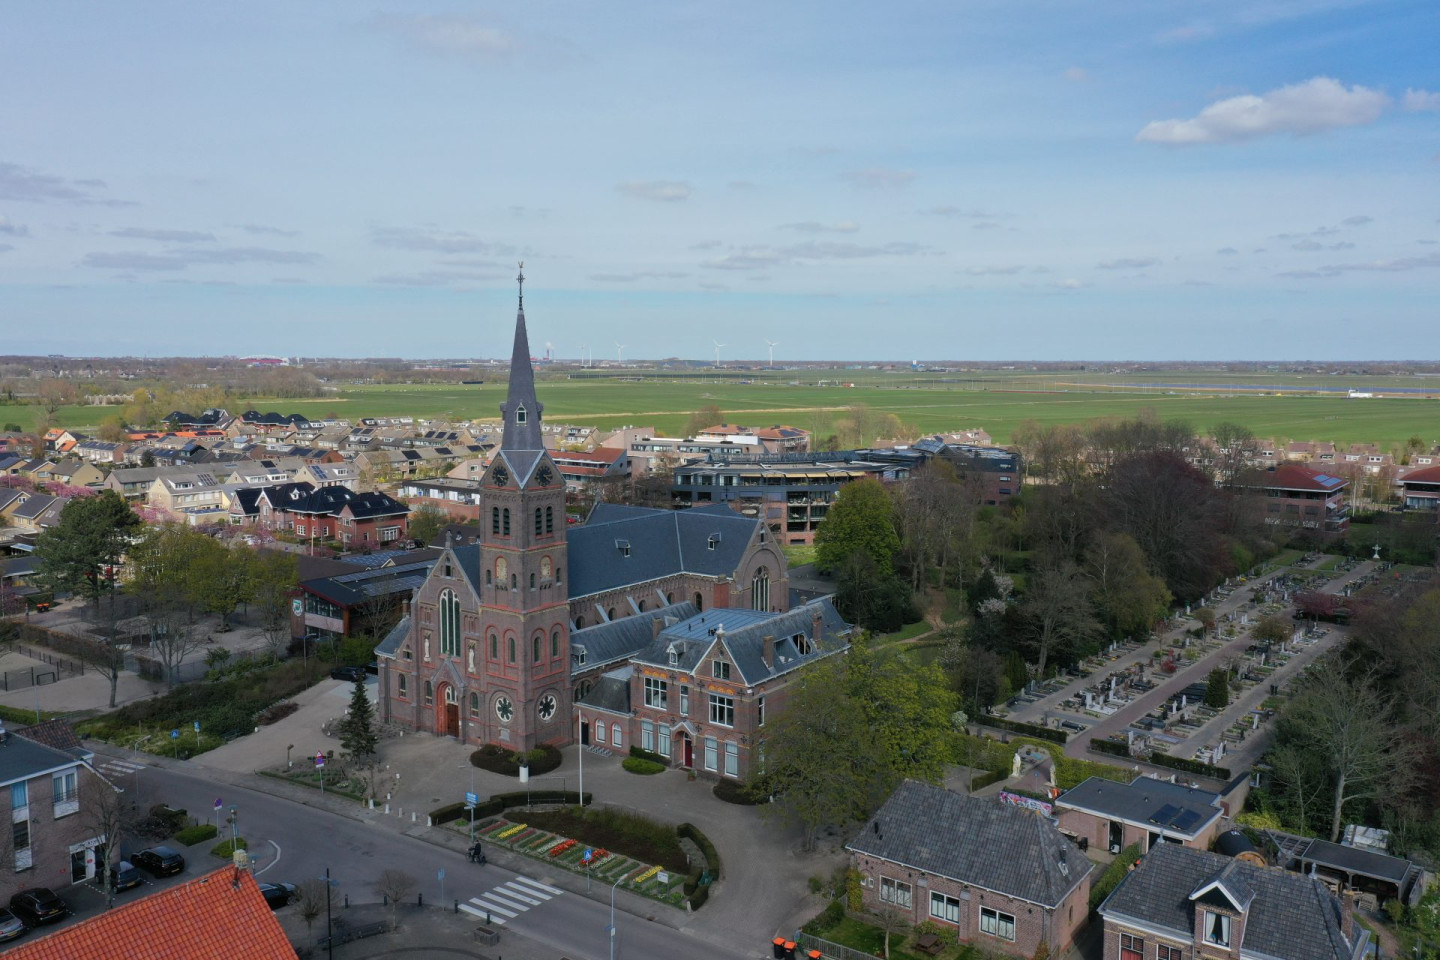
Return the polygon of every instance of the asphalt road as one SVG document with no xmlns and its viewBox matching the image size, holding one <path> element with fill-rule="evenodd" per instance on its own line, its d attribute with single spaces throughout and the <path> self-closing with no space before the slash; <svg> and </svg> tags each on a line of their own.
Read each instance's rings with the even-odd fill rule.
<svg viewBox="0 0 1440 960">
<path fill-rule="evenodd" d="M 239 834 L 247 838 L 257 880 L 297 882 L 331 873 L 337 909 L 347 895 L 356 903 L 377 902 L 374 883 L 384 869 L 401 869 L 418 879 L 426 904 L 468 904 L 502 922 L 502 944 L 518 937 L 531 941 L 529 953 L 550 954 L 581 960 L 608 960 L 611 948 L 606 937 L 611 915 L 607 889 L 597 883 L 591 896 L 550 886 L 541 864 L 526 878 L 494 864 L 473 865 L 461 854 L 374 824 L 348 819 L 255 791 L 216 783 L 191 771 L 147 767 L 137 772 L 143 804 L 163 802 L 215 823 L 215 800 L 221 800 L 220 824 L 223 831 L 230 807 L 236 807 Z M 769 941 L 751 943 L 748 931 L 736 931 L 737 943 L 722 945 L 699 940 L 674 928 L 616 909 L 616 957 L 670 959 L 702 952 L 710 957 L 756 957 Z M 201 844 L 191 850 L 186 876 L 221 864 Z M 134 775 L 118 781 L 128 790 L 135 785 Z M 108 759 L 97 752 L 96 762 L 102 764 Z M 444 869 L 443 891 L 437 873 Z"/>
</svg>

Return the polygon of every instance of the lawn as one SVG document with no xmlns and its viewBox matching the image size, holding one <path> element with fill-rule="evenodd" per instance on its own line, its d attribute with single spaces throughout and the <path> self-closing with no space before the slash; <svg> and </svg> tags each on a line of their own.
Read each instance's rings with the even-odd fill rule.
<svg viewBox="0 0 1440 960">
<path fill-rule="evenodd" d="M 789 566 L 794 567 L 815 562 L 816 550 L 814 544 L 787 544 L 781 546 Z"/>
<path fill-rule="evenodd" d="M 858 371 L 838 371 L 852 386 L 759 378 L 747 383 L 735 379 L 647 375 L 635 381 L 597 377 L 578 379 L 550 378 L 542 369 L 537 387 L 550 421 L 588 424 L 607 429 L 629 424 L 651 426 L 668 435 L 682 434 L 692 411 L 703 405 L 717 405 L 730 421 L 761 427 L 784 422 L 826 435 L 846 406 L 858 403 L 896 414 L 903 422 L 925 433 L 980 425 L 1000 442 L 1008 442 L 1017 426 L 1031 419 L 1043 425 L 1074 423 L 1100 418 L 1132 418 L 1148 410 L 1163 419 L 1184 419 L 1203 431 L 1224 420 L 1249 426 L 1259 437 L 1401 444 L 1412 435 L 1432 437 L 1438 405 L 1433 401 L 1414 398 L 1347 399 L 1342 396 L 1281 396 L 1181 391 L 1117 392 L 1107 385 L 1075 376 L 1064 382 L 1053 379 L 978 377 L 943 385 L 932 379 Z M 481 385 L 422 384 L 341 386 L 333 396 L 300 400 L 241 399 L 230 404 L 234 411 L 249 408 L 341 417 L 390 416 L 459 419 L 497 418 L 507 382 L 489 378 Z M 57 412 L 58 425 L 90 429 L 119 408 L 71 405 Z M 0 418 L 34 428 L 44 415 L 40 406 L 0 407 Z M 803 374 L 807 379 L 835 374 L 813 369 Z"/>
<path fill-rule="evenodd" d="M 891 644 L 913 639 L 933 629 L 929 621 L 922 620 L 906 625 L 894 632 L 875 634 L 873 641 L 875 645 Z"/>
</svg>

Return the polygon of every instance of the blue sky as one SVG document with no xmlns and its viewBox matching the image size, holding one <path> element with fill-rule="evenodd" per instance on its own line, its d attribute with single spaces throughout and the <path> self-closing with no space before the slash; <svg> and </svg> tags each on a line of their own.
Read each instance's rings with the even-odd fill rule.
<svg viewBox="0 0 1440 960">
<path fill-rule="evenodd" d="M 502 356 L 508 352 L 516 260 L 525 259 L 532 340 L 564 356 L 680 357 L 758 358 L 777 339 L 776 359 L 1437 359 L 1440 350 L 1440 22 L 1432 0 L 1251 0 L 1244 2 L 1069 0 L 598 4 L 52 3 L 8 5 L 0 16 L 0 353 Z"/>
</svg>

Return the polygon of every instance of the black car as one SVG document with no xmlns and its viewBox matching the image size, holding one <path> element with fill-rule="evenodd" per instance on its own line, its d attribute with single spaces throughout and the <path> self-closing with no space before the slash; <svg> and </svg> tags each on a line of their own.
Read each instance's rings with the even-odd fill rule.
<svg viewBox="0 0 1440 960">
<path fill-rule="evenodd" d="M 145 849 L 130 857 L 133 864 L 144 869 L 156 877 L 162 877 L 180 873 L 185 868 L 185 860 L 179 852 L 170 847 L 161 845 Z"/>
<path fill-rule="evenodd" d="M 363 667 L 355 666 L 339 666 L 332 670 L 330 674 L 331 678 L 350 682 L 364 681 L 366 677 L 366 672 Z"/>
<path fill-rule="evenodd" d="M 131 862 L 123 860 L 110 872 L 111 889 L 118 892 L 130 889 L 144 883 L 142 875 Z"/>
<path fill-rule="evenodd" d="M 259 888 L 268 906 L 273 910 L 286 906 L 292 901 L 296 893 L 296 886 L 291 883 L 277 882 L 273 883 L 265 882 L 259 884 Z"/>
<path fill-rule="evenodd" d="M 10 900 L 10 910 L 28 925 L 32 926 L 57 922 L 69 914 L 69 909 L 64 901 L 47 888 L 32 888 L 15 893 Z"/>
</svg>

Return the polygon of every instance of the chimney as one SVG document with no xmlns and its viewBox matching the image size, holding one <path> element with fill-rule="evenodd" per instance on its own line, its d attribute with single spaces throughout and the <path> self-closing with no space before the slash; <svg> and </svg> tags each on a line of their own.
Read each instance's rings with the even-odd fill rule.
<svg viewBox="0 0 1440 960">
<path fill-rule="evenodd" d="M 763 649 L 762 654 L 764 662 L 767 668 L 773 670 L 775 663 L 775 637 L 772 635 L 766 635 L 763 639 Z"/>
<path fill-rule="evenodd" d="M 652 618 L 652 640 L 658 638 L 664 627 L 664 621 L 660 618 Z"/>
<path fill-rule="evenodd" d="M 811 641 L 816 647 L 820 646 L 823 640 L 824 630 L 824 622 L 822 614 L 817 606 L 812 615 L 812 632 Z"/>
<path fill-rule="evenodd" d="M 404 598 L 401 602 L 401 610 L 402 618 L 410 616 L 410 598 Z"/>
</svg>

